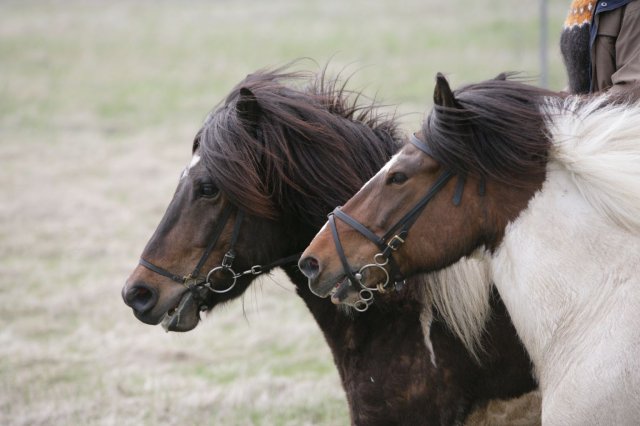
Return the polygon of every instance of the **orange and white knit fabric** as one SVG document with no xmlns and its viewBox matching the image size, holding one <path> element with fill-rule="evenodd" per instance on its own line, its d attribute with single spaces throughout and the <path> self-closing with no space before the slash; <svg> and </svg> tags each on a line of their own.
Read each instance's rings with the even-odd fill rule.
<svg viewBox="0 0 640 426">
<path fill-rule="evenodd" d="M 577 26 L 582 26 L 591 22 L 592 14 L 598 0 L 573 0 L 570 6 L 568 14 L 564 23 L 564 27 L 565 29 Z"/>
</svg>

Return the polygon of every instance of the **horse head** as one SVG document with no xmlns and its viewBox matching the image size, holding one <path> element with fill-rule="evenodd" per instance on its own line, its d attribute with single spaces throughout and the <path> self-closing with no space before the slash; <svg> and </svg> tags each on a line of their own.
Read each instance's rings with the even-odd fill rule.
<svg viewBox="0 0 640 426">
<path fill-rule="evenodd" d="M 142 253 L 140 263 L 130 276 L 123 289 L 123 299 L 133 310 L 136 317 L 143 322 L 154 325 L 162 322 L 165 329 L 173 331 L 189 331 L 199 323 L 199 312 L 209 310 L 219 303 L 238 297 L 245 291 L 254 276 L 266 271 L 266 264 L 285 250 L 279 237 L 287 233 L 280 224 L 270 218 L 245 214 L 245 209 L 234 202 L 231 195 L 221 185 L 220 175 L 230 171 L 221 167 L 213 169 L 207 165 L 215 164 L 209 157 L 224 156 L 230 169 L 249 169 L 252 158 L 237 156 L 233 144 L 220 141 L 220 133 L 233 129 L 236 138 L 255 139 L 260 111 L 254 96 L 249 89 L 242 87 L 233 92 L 228 102 L 209 117 L 193 142 L 192 159 L 182 173 L 175 193 L 159 225 Z M 212 116 L 224 115 L 229 123 L 229 129 L 220 129 Z M 252 243 L 257 232 L 266 244 L 256 245 Z M 248 186 L 254 182 L 237 182 Z"/>
<path fill-rule="evenodd" d="M 533 99 L 540 98 L 544 92 L 510 80 L 503 74 L 492 80 L 453 92 L 444 76 L 438 73 L 434 94 L 434 108 L 422 127 L 382 169 L 341 208 L 335 209 L 328 222 L 304 252 L 299 264 L 301 271 L 308 277 L 312 291 L 322 297 L 339 295 L 352 303 L 355 298 L 365 303 L 375 291 L 385 291 L 411 275 L 443 269 L 480 248 L 493 249 L 499 242 L 507 224 L 524 206 L 543 180 L 548 142 L 544 134 L 544 119 Z M 516 119 L 528 120 L 511 132 L 503 120 L 512 119 L 514 114 Z M 500 110 L 509 110 L 511 115 L 500 114 Z"/>
<path fill-rule="evenodd" d="M 347 101 L 346 90 L 334 81 L 325 81 L 323 72 L 306 88 L 301 90 L 283 85 L 280 81 L 304 76 L 293 73 L 281 73 L 277 70 L 248 75 L 206 120 L 193 142 L 191 162 L 183 171 L 174 196 L 154 234 L 143 251 L 139 265 L 130 276 L 122 291 L 123 299 L 141 321 L 154 325 L 161 322 L 168 331 L 188 331 L 198 324 L 200 311 L 208 311 L 218 304 L 242 295 L 255 277 L 276 267 L 296 263 L 300 253 L 318 229 L 330 207 L 343 201 L 381 166 L 397 148 L 395 121 L 379 119 L 373 108 L 360 107 Z"/>
</svg>

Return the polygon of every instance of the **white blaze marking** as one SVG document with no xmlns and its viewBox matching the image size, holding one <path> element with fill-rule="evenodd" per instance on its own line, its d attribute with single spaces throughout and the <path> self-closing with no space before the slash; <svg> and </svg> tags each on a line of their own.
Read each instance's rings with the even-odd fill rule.
<svg viewBox="0 0 640 426">
<path fill-rule="evenodd" d="M 389 172 L 394 165 L 399 162 L 399 159 L 402 153 L 402 151 L 397 152 L 399 153 L 394 154 L 390 160 L 383 166 L 377 174 L 385 173 L 385 174 Z"/>
</svg>

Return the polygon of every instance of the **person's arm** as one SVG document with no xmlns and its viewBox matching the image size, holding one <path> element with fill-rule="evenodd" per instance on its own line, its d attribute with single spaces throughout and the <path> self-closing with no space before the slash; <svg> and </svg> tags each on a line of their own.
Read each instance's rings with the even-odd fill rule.
<svg viewBox="0 0 640 426">
<path fill-rule="evenodd" d="M 625 6 L 619 33 L 615 45 L 615 54 L 616 70 L 611 76 L 612 87 L 609 91 L 618 92 L 623 92 L 628 90 L 631 84 L 640 84 L 640 0 L 634 0 Z"/>
</svg>

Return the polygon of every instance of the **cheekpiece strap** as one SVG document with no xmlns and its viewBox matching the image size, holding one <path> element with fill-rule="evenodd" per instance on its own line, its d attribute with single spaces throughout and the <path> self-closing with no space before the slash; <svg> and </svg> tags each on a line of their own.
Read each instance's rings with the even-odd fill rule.
<svg viewBox="0 0 640 426">
<path fill-rule="evenodd" d="M 459 174 L 457 180 L 453 198 L 453 204 L 458 207 L 461 203 L 465 184 L 466 178 L 467 177 L 463 174 Z"/>
<path fill-rule="evenodd" d="M 343 267 L 345 273 L 351 281 L 355 284 L 356 280 L 353 272 L 351 269 L 347 259 L 336 227 L 335 218 L 334 214 L 329 214 L 328 219 L 334 242 L 335 247 Z"/>
</svg>

